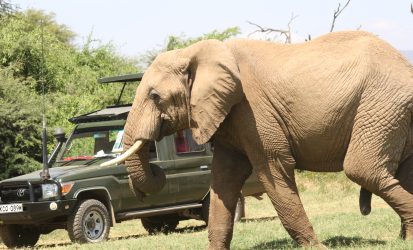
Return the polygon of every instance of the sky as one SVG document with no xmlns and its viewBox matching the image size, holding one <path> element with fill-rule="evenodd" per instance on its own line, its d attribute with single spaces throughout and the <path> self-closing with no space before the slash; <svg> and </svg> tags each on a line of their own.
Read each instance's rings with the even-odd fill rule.
<svg viewBox="0 0 413 250">
<path fill-rule="evenodd" d="M 144 1 L 120 0 L 113 1 L 103 0 L 10 0 L 23 10 L 29 8 L 39 9 L 55 13 L 57 22 L 66 25 L 78 35 L 74 43 L 81 45 L 86 39 L 89 34 L 105 43 L 112 42 L 120 54 L 131 57 L 136 57 L 152 49 L 158 49 L 164 46 L 169 35 L 179 35 L 183 34 L 187 37 L 196 37 L 216 29 L 222 31 L 229 27 L 237 26 L 241 28 L 242 34 L 238 37 L 246 37 L 256 29 L 248 21 L 267 27 L 285 29 L 292 15 L 297 16 L 291 24 L 292 32 L 292 42 L 302 42 L 310 34 L 314 38 L 330 31 L 333 14 L 339 3 L 343 6 L 347 0 L 291 0 L 287 1 L 273 0 L 210 0 L 206 1 L 186 0 L 148 0 Z M 399 50 L 413 50 L 413 15 L 410 11 L 410 5 L 413 0 L 399 0 L 395 1 L 375 0 L 352 0 L 348 6 L 337 19 L 335 26 L 335 31 L 360 29 L 372 32 L 390 43 Z"/>
</svg>

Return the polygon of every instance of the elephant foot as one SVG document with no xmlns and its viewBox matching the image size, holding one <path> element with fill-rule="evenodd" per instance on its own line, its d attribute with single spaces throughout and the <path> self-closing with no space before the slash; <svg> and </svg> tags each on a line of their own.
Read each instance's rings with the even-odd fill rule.
<svg viewBox="0 0 413 250">
<path fill-rule="evenodd" d="M 324 245 L 324 244 L 320 242 L 316 242 L 316 244 L 314 241 L 314 243 L 307 245 L 303 246 L 304 248 L 315 249 L 324 250 L 328 249 L 328 247 Z"/>
<path fill-rule="evenodd" d="M 230 245 L 232 238 L 233 228 L 231 227 L 223 227 L 217 226 L 219 227 L 212 225 L 216 223 L 210 223 L 209 222 L 208 228 L 209 250 L 228 250 L 230 249 Z M 212 219 L 210 214 L 209 219 L 210 217 L 210 222 L 212 222 L 211 219 Z"/>
</svg>

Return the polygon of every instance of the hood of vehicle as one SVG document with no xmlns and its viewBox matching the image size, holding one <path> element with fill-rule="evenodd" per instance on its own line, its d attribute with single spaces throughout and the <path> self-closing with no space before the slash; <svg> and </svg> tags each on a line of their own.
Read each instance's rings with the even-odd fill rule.
<svg viewBox="0 0 413 250">
<path fill-rule="evenodd" d="M 101 177 L 102 176 L 108 176 L 112 175 L 116 176 L 121 175 L 127 175 L 126 167 L 123 165 L 119 165 L 108 167 L 100 167 L 100 164 L 110 159 L 111 158 L 95 158 L 91 160 L 68 161 L 56 163 L 54 168 L 49 168 L 50 179 L 59 180 L 63 182 L 70 181 Z M 43 170 L 39 170 L 31 173 L 8 179 L 1 181 L 0 183 L 10 182 L 33 181 L 40 181 L 41 179 L 40 174 Z"/>
<path fill-rule="evenodd" d="M 49 168 L 50 179 L 55 179 L 63 175 L 65 175 L 76 171 L 85 167 L 84 165 L 72 165 L 68 166 L 58 167 Z M 25 181 L 40 181 L 41 179 L 40 174 L 43 170 L 39 170 L 31 173 L 11 178 L 1 181 L 2 183 L 4 182 Z"/>
</svg>

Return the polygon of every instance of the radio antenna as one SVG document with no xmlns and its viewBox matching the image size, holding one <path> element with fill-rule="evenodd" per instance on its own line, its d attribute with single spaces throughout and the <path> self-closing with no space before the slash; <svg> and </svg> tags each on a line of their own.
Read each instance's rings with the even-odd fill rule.
<svg viewBox="0 0 413 250">
<path fill-rule="evenodd" d="M 45 61 L 44 52 L 44 22 L 42 18 L 41 23 L 41 59 L 40 76 L 42 87 L 42 150 L 43 166 L 43 170 L 40 174 L 41 179 L 44 181 L 44 180 L 48 180 L 50 177 L 48 166 L 48 162 L 47 141 L 46 116 L 45 90 L 44 66 Z"/>
</svg>

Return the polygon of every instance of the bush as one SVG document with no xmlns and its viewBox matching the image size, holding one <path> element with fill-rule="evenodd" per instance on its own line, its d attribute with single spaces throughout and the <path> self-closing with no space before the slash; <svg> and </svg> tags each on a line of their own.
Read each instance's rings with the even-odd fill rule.
<svg viewBox="0 0 413 250">
<path fill-rule="evenodd" d="M 40 103 L 39 98 L 22 83 L 9 76 L 7 69 L 0 71 L 0 164 L 0 179 L 11 177 L 23 174 L 34 170 L 40 168 L 41 154 L 41 138 L 40 134 L 41 128 Z"/>
</svg>

